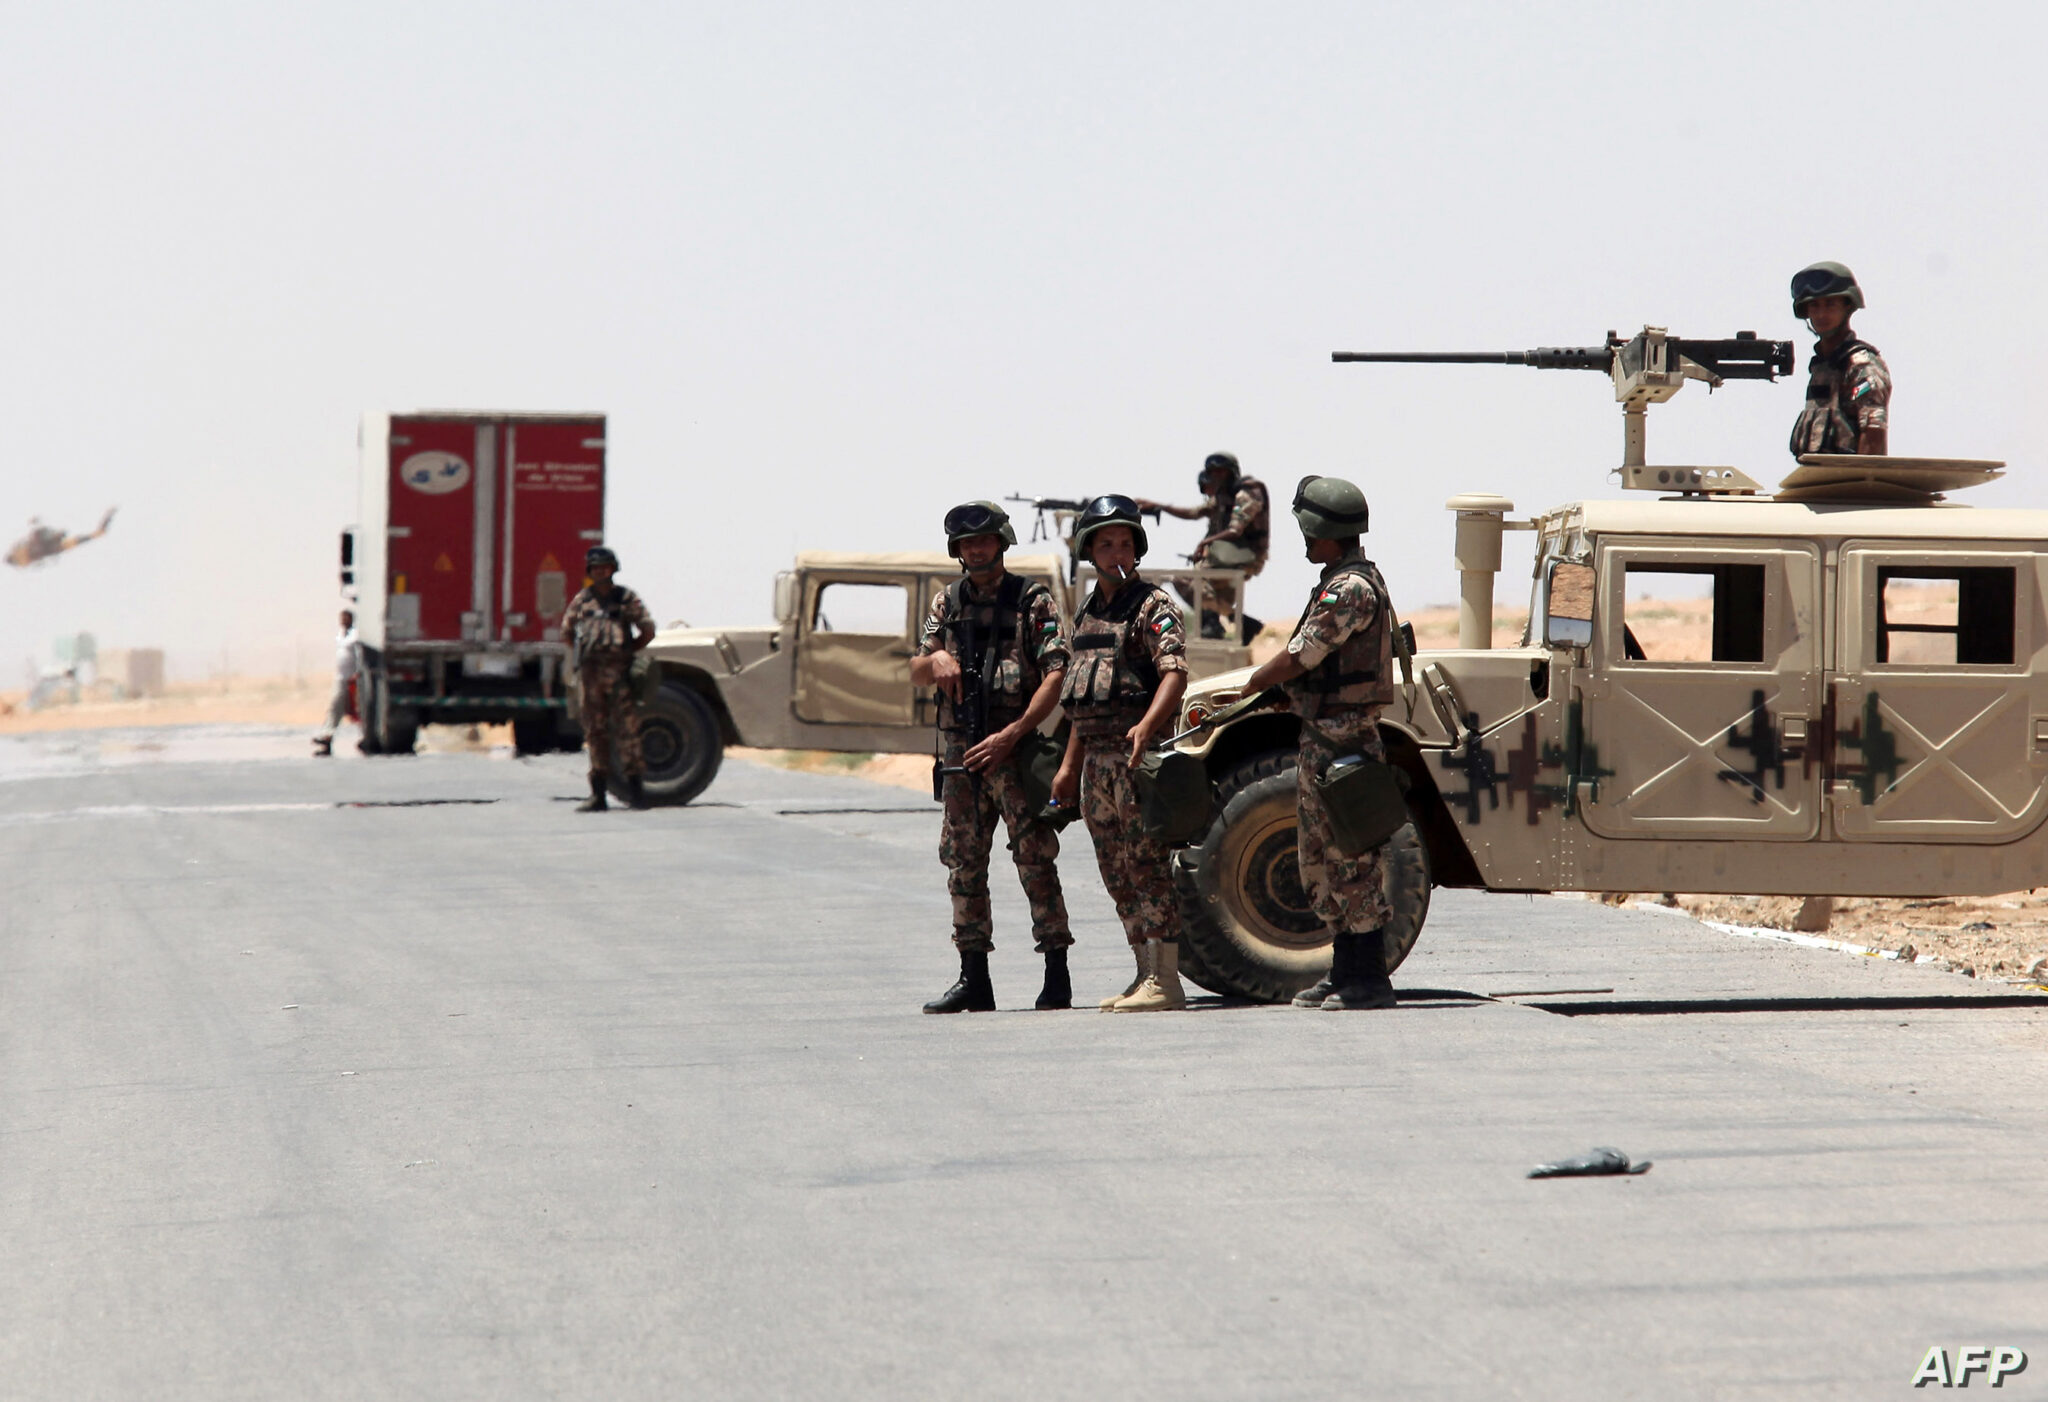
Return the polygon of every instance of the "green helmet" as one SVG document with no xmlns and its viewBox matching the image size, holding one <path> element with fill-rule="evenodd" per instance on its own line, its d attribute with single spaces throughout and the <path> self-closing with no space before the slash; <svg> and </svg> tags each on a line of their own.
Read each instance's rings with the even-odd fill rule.
<svg viewBox="0 0 2048 1402">
<path fill-rule="evenodd" d="M 1234 454 L 1223 452 L 1209 454 L 1198 474 L 1197 490 L 1207 490 L 1203 485 L 1210 472 L 1221 471 L 1227 476 L 1226 491 L 1234 490 L 1242 475 L 1238 461 Z"/>
<path fill-rule="evenodd" d="M 1072 549 L 1077 558 L 1087 561 L 1089 542 L 1095 533 L 1108 526 L 1122 525 L 1132 530 L 1136 558 L 1142 560 L 1148 549 L 1148 539 L 1142 524 L 1141 513 L 1134 499 L 1120 494 L 1097 496 L 1089 501 L 1077 519 Z"/>
<path fill-rule="evenodd" d="M 949 555 L 959 559 L 961 542 L 979 535 L 997 535 L 1005 548 L 1017 545 L 1017 538 L 1009 516 L 1001 507 L 992 501 L 978 500 L 957 506 L 948 512 L 944 521 Z"/>
<path fill-rule="evenodd" d="M 1839 262 L 1821 261 L 1800 270 L 1791 280 L 1791 294 L 1794 316 L 1803 317 L 1808 303 L 1823 297 L 1844 296 L 1849 300 L 1852 310 L 1861 310 L 1865 305 L 1863 294 L 1851 270 Z"/>
<path fill-rule="evenodd" d="M 1351 482 L 1336 477 L 1310 475 L 1300 481 L 1292 503 L 1293 513 L 1304 536 L 1310 539 L 1343 539 L 1363 535 L 1369 528 L 1369 507 L 1363 492 Z"/>
</svg>

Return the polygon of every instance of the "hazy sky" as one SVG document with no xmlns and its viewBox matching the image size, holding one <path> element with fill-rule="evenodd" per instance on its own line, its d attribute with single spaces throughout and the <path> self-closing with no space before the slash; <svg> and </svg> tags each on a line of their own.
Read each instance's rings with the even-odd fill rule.
<svg viewBox="0 0 2048 1402">
<path fill-rule="evenodd" d="M 1588 343 L 1653 322 L 1691 336 L 1801 337 L 1785 299 L 1789 274 L 1819 257 L 1849 262 L 1871 301 L 1856 323 L 1894 370 L 1894 452 L 2009 459 L 2011 478 L 1972 500 L 2039 505 L 2044 429 L 2028 417 L 2045 294 L 2042 6 L 1051 4 L 1046 5 L 70 4 L 0 6 L 0 543 L 34 516 L 81 528 L 118 502 L 113 535 L 38 572 L 0 570 L 0 686 L 62 631 L 171 649 L 175 671 L 325 666 L 337 529 L 355 518 L 356 424 L 364 408 L 600 409 L 611 414 L 611 536 L 660 618 L 758 624 L 792 548 L 931 548 L 945 507 L 970 496 L 1120 491 L 1187 501 L 1203 454 L 1228 447 L 1283 497 L 1305 471 L 1354 476 L 1373 499 L 1372 552 L 1405 606 L 1455 598 L 1448 494 L 1496 489 L 1529 510 L 1604 490 L 1622 433 L 1608 384 L 1594 375 L 1520 369 L 1332 366 L 1333 348 L 1498 348 Z M 1735 464 L 1776 481 L 1799 380 L 1687 391 L 1650 415 L 1652 462 Z M 1311 575 L 1286 524 L 1252 611 L 1290 617 Z M 1185 550 L 1198 528 L 1169 521 L 1161 541 Z"/>
</svg>

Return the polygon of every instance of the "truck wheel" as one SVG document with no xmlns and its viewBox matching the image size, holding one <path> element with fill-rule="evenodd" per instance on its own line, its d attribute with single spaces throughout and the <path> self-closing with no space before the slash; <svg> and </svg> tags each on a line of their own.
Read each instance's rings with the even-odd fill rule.
<svg viewBox="0 0 2048 1402">
<path fill-rule="evenodd" d="M 683 685 L 663 684 L 651 705 L 641 708 L 640 733 L 645 768 L 643 779 L 645 795 L 652 803 L 687 804 L 710 784 L 722 763 L 723 741 L 718 721 L 710 706 L 697 692 Z"/>
<path fill-rule="evenodd" d="M 380 735 L 380 751 L 387 755 L 410 755 L 415 751 L 419 726 L 418 714 L 410 709 L 391 707 L 387 704 Z"/>
<path fill-rule="evenodd" d="M 537 755 L 552 752 L 557 745 L 556 721 L 551 711 L 516 715 L 512 722 L 512 729 L 515 754 L 521 756 Z"/>
<path fill-rule="evenodd" d="M 358 747 L 361 753 L 372 756 L 382 753 L 379 737 L 378 716 L 378 696 L 383 686 L 380 675 L 367 668 L 358 673 L 357 690 L 357 705 L 361 734 Z"/>
<path fill-rule="evenodd" d="M 1261 1001 L 1284 1001 L 1328 972 L 1330 936 L 1313 912 L 1296 861 L 1297 806 L 1294 755 L 1274 752 L 1248 760 L 1224 776 L 1219 786 L 1220 812 L 1201 844 L 1184 852 L 1175 867 L 1183 915 L 1183 942 L 1216 981 L 1202 980 L 1204 987 Z M 1428 913 L 1430 882 L 1426 853 L 1412 823 L 1390 838 L 1385 856 L 1387 887 L 1395 918 L 1386 933 L 1389 968 L 1397 967 L 1412 948 Z"/>
<path fill-rule="evenodd" d="M 1178 971 L 1181 977 L 1212 993 L 1228 998 L 1236 998 L 1241 996 L 1204 963 L 1197 947 L 1184 935 L 1179 946 Z M 1190 879 L 1179 870 L 1190 854 L 1184 849 L 1173 852 L 1172 860 L 1177 891 L 1184 889 L 1183 883 Z M 1187 901 L 1182 897 L 1181 904 L 1184 921 L 1187 913 Z"/>
</svg>

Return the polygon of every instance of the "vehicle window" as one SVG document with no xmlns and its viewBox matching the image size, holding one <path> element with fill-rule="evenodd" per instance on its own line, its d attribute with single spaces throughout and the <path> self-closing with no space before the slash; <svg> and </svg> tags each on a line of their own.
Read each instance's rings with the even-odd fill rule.
<svg viewBox="0 0 2048 1402">
<path fill-rule="evenodd" d="M 814 631 L 875 635 L 903 635 L 906 629 L 908 600 L 907 591 L 903 585 L 845 581 L 831 581 L 821 585 L 814 599 L 811 626 Z"/>
<path fill-rule="evenodd" d="M 1766 570 L 1762 564 L 1629 562 L 1627 566 L 1624 608 L 1624 659 L 1657 662 L 1763 662 Z"/>
<path fill-rule="evenodd" d="M 1878 571 L 1879 612 L 1875 659 L 1879 663 L 1943 666 L 2010 665 L 2014 659 L 2016 578 L 2012 567 L 1963 567 L 1881 566 Z"/>
</svg>

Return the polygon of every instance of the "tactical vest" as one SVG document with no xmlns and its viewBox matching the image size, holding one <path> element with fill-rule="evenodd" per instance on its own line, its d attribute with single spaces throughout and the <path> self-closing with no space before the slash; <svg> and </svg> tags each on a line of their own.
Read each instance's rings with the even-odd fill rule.
<svg viewBox="0 0 2048 1402">
<path fill-rule="evenodd" d="M 1211 511 L 1208 529 L 1211 534 L 1223 529 L 1229 524 L 1237 492 L 1248 491 L 1255 495 L 1262 507 L 1257 519 L 1248 526 L 1241 540 L 1242 544 L 1254 553 L 1255 558 L 1263 560 L 1269 552 L 1271 517 L 1271 502 L 1268 488 L 1257 479 L 1244 475 L 1239 480 L 1229 499 L 1219 499 Z"/>
<path fill-rule="evenodd" d="M 1135 619 L 1148 601 L 1165 595 L 1157 585 L 1139 583 L 1125 588 L 1108 602 L 1099 588 L 1091 593 L 1075 621 L 1068 668 L 1062 691 L 1062 704 L 1077 733 L 1085 737 L 1124 733 L 1145 715 L 1159 686 L 1160 674 Z"/>
<path fill-rule="evenodd" d="M 1853 335 L 1831 353 L 1812 357 L 1807 399 L 1791 434 L 1790 449 L 1795 457 L 1809 453 L 1832 454 L 1856 454 L 1861 431 L 1844 392 L 1852 354 L 1860 350 L 1878 356 L 1876 349 Z"/>
<path fill-rule="evenodd" d="M 626 608 L 633 595 L 623 585 L 615 585 L 608 599 L 592 586 L 580 594 L 572 642 L 576 658 L 580 661 L 627 654 L 631 632 L 626 620 Z M 583 606 L 586 599 L 600 606 L 594 611 Z"/>
<path fill-rule="evenodd" d="M 945 624 L 943 644 L 964 670 L 974 671 L 993 661 L 992 673 L 987 678 L 992 714 L 1006 722 L 1023 712 L 1042 677 L 1024 642 L 1023 621 L 1026 605 L 1039 594 L 1048 592 L 1044 583 L 1006 572 L 993 601 L 970 598 L 970 582 L 964 576 L 947 587 L 949 615 Z M 951 731 L 959 727 L 950 700 L 944 702 L 940 728 Z"/>
<path fill-rule="evenodd" d="M 1359 575 L 1373 588 L 1379 604 L 1371 624 L 1347 638 L 1302 677 L 1286 685 L 1297 714 L 1310 720 L 1336 707 L 1384 707 L 1395 699 L 1393 665 L 1396 622 L 1386 584 L 1375 563 L 1362 557 L 1344 562 L 1316 588 L 1297 625 L 1297 633 L 1324 592 L 1346 575 Z"/>
</svg>

